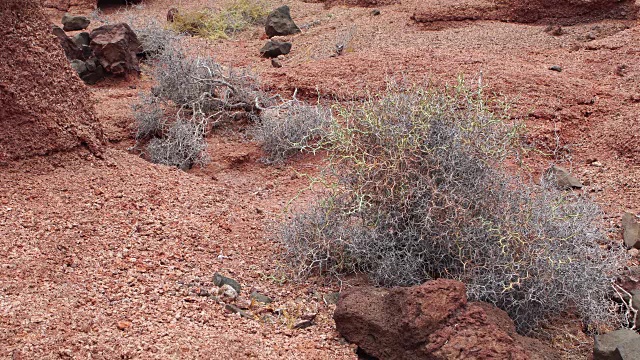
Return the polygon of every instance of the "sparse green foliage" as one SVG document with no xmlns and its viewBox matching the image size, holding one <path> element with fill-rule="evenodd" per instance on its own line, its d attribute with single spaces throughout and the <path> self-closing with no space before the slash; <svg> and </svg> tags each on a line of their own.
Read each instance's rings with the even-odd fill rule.
<svg viewBox="0 0 640 360">
<path fill-rule="evenodd" d="M 192 11 L 181 11 L 175 16 L 173 24 L 173 29 L 178 32 L 212 39 L 225 39 L 245 29 L 251 25 L 261 23 L 266 17 L 268 13 L 264 4 L 258 1 L 244 0 L 234 0 L 227 4 L 222 10 L 218 11 L 207 9 Z"/>
<path fill-rule="evenodd" d="M 429 88 L 391 86 L 382 96 L 373 96 L 357 106 L 343 107 L 319 147 L 328 153 L 329 165 L 323 181 L 328 185 L 316 204 L 306 211 L 295 214 L 280 232 L 280 238 L 295 269 L 303 276 L 313 273 L 338 274 L 363 272 L 380 285 L 411 285 L 441 277 L 457 279 L 467 284 L 470 299 L 490 302 L 507 311 L 521 332 L 531 331 L 544 321 L 565 311 L 576 311 L 593 328 L 617 321 L 610 309 L 611 279 L 623 263 L 624 251 L 618 248 L 604 249 L 599 245 L 607 238 L 601 229 L 601 212 L 595 204 L 583 196 L 559 191 L 545 184 L 535 185 L 506 169 L 505 160 L 516 160 L 517 129 L 491 111 L 478 90 L 470 90 L 462 84 L 440 91 Z"/>
</svg>

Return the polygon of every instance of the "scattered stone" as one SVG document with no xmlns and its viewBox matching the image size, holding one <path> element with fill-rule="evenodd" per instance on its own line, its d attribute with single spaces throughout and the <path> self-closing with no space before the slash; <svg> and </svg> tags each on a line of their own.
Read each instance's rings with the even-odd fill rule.
<svg viewBox="0 0 640 360">
<path fill-rule="evenodd" d="M 564 34 L 564 32 L 563 28 L 559 25 L 549 25 L 544 31 L 554 36 L 559 36 Z"/>
<path fill-rule="evenodd" d="M 630 213 L 625 213 L 622 217 L 623 236 L 624 242 L 627 248 L 631 248 L 640 249 L 640 224 L 637 218 L 634 214 Z"/>
<path fill-rule="evenodd" d="M 215 273 L 213 278 L 213 282 L 215 286 L 221 287 L 224 285 L 228 285 L 232 287 L 239 295 L 241 291 L 241 285 L 235 280 L 228 277 L 226 277 L 218 273 Z"/>
<path fill-rule="evenodd" d="M 116 325 L 118 329 L 122 331 L 126 330 L 131 327 L 131 323 L 127 321 L 121 320 L 122 321 L 118 321 Z"/>
<path fill-rule="evenodd" d="M 299 320 L 301 321 L 296 322 L 293 327 L 295 329 L 302 329 L 307 328 L 313 325 L 313 322 L 310 320 Z"/>
<path fill-rule="evenodd" d="M 261 294 L 257 292 L 252 292 L 250 296 L 250 299 L 255 300 L 253 301 L 259 302 L 264 304 L 268 304 L 273 302 L 273 300 L 269 297 Z"/>
<path fill-rule="evenodd" d="M 283 42 L 276 40 L 269 40 L 260 50 L 261 56 L 268 58 L 275 58 L 279 56 L 288 54 L 291 50 L 292 44 L 288 42 Z"/>
<path fill-rule="evenodd" d="M 337 304 L 338 300 L 339 300 L 340 294 L 339 292 L 331 292 L 333 293 L 328 293 L 322 296 L 325 303 L 326 304 Z"/>
<path fill-rule="evenodd" d="M 550 70 L 558 72 L 562 72 L 562 70 L 563 70 L 561 66 L 557 65 L 552 65 L 554 66 L 549 67 L 549 71 Z"/>
<path fill-rule="evenodd" d="M 626 73 L 628 69 L 628 66 L 624 64 L 620 65 L 619 64 L 616 68 L 615 73 L 617 76 L 625 76 Z"/>
<path fill-rule="evenodd" d="M 634 359 L 631 357 L 623 358 L 620 351 L 620 347 L 624 347 L 633 343 L 640 343 L 640 335 L 634 331 L 629 329 L 621 329 L 619 330 L 613 331 L 606 334 L 596 335 L 594 339 L 594 355 L 593 360 L 609 360 Z"/>
<path fill-rule="evenodd" d="M 196 295 L 205 297 L 210 295 L 209 291 L 207 289 L 201 288 L 197 288 L 195 291 Z"/>
<path fill-rule="evenodd" d="M 375 9 L 371 10 L 371 15 L 373 16 L 377 16 L 381 14 L 381 11 L 378 9 Z"/>
<path fill-rule="evenodd" d="M 244 311 L 236 306 L 232 304 L 226 304 L 224 309 L 231 313 L 236 313 L 240 315 L 242 317 L 251 319 L 252 317 L 250 314 Z"/>
<path fill-rule="evenodd" d="M 619 346 L 618 349 L 620 356 L 622 360 L 636 360 L 640 359 L 640 340 L 636 340 L 638 341 L 627 342 Z"/>
<path fill-rule="evenodd" d="M 301 316 L 300 317 L 301 320 L 306 320 L 313 321 L 317 315 L 317 313 L 306 313 Z"/>
<path fill-rule="evenodd" d="M 252 303 L 250 300 L 242 298 L 238 298 L 235 303 L 239 308 L 245 310 L 250 309 Z"/>
<path fill-rule="evenodd" d="M 564 168 L 559 166 L 553 165 L 548 171 L 554 178 L 558 187 L 563 189 L 578 188 L 582 188 L 583 185 L 577 178 L 570 174 L 568 170 Z"/>
<path fill-rule="evenodd" d="M 457 359 L 466 358 L 473 353 L 475 358 L 514 359 L 537 358 L 559 359 L 552 349 L 537 340 L 519 336 L 516 332 L 513 323 L 505 312 L 491 305 L 482 303 L 467 303 L 465 284 L 454 280 L 438 279 L 418 286 L 387 289 L 369 286 L 348 288 L 341 294 L 334 316 L 336 327 L 340 334 L 350 342 L 354 343 L 371 356 L 381 359 Z M 522 343 L 527 343 L 526 350 Z"/>
<path fill-rule="evenodd" d="M 220 288 L 218 293 L 222 295 L 223 297 L 231 299 L 235 299 L 238 297 L 238 293 L 233 287 L 228 284 L 223 284 Z"/>
<path fill-rule="evenodd" d="M 105 25 L 93 30 L 90 35 L 91 39 L 90 45 L 96 57 L 107 72 L 116 75 L 122 75 L 133 72 L 138 73 L 140 72 L 137 54 L 142 53 L 143 51 L 141 44 L 133 30 L 126 23 L 117 23 L 119 24 Z"/>
<path fill-rule="evenodd" d="M 90 20 L 83 16 L 76 16 L 65 13 L 62 18 L 63 30 L 66 31 L 72 31 L 83 30 L 87 28 L 90 24 Z"/>
<path fill-rule="evenodd" d="M 179 13 L 178 9 L 176 8 L 170 8 L 167 13 L 167 22 L 174 22 L 175 18 Z"/>
<path fill-rule="evenodd" d="M 275 36 L 283 36 L 295 34 L 300 33 L 301 31 L 291 18 L 290 9 L 286 4 L 272 11 L 268 16 L 266 20 L 265 31 L 268 38 L 271 38 Z"/>
<path fill-rule="evenodd" d="M 96 58 L 92 58 L 85 61 L 79 60 L 75 60 L 71 61 L 71 65 L 78 75 L 86 84 L 91 85 L 95 84 L 104 79 L 106 75 L 102 65 L 98 62 Z"/>
<path fill-rule="evenodd" d="M 275 68 L 281 68 L 283 66 L 281 62 L 276 58 L 272 58 L 271 61 L 272 66 Z"/>
</svg>

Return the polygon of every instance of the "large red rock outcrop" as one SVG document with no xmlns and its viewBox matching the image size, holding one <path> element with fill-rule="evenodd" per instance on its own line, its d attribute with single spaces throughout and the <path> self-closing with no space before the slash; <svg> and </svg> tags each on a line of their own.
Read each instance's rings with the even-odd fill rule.
<svg viewBox="0 0 640 360">
<path fill-rule="evenodd" d="M 43 6 L 47 8 L 54 9 L 62 12 L 66 12 L 87 11 L 94 10 L 97 5 L 97 0 L 43 0 Z"/>
<path fill-rule="evenodd" d="M 349 341 L 356 344 L 368 354 L 383 360 L 396 359 L 557 359 L 557 354 L 539 341 L 517 335 L 512 322 L 505 312 L 487 304 L 471 302 L 467 303 L 465 285 L 452 280 L 440 279 L 412 287 L 385 289 L 370 287 L 351 288 L 342 293 L 335 312 L 334 317 L 338 331 Z"/>
<path fill-rule="evenodd" d="M 88 146 L 96 155 L 101 149 L 101 132 L 92 113 L 93 109 L 85 87 L 70 66 L 57 39 L 51 33 L 51 26 L 45 18 L 37 0 L 4 0 L 0 5 L 0 16 L 6 21 L 1 30 L 0 53 L 0 162 L 67 150 L 83 145 Z"/>
<path fill-rule="evenodd" d="M 618 19 L 636 19 L 638 10 L 634 0 L 499 0 L 495 1 L 487 0 L 440 0 L 435 2 L 416 0 L 408 0 L 402 3 L 413 13 L 412 20 L 421 23 L 430 23 L 442 21 L 489 20 L 529 23 L 544 21 L 564 24 L 568 24 L 598 20 L 609 18 Z"/>
</svg>

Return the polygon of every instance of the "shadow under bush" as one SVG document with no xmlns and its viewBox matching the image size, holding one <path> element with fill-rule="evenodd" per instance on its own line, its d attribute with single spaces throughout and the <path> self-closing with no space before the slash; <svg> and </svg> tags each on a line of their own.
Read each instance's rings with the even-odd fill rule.
<svg viewBox="0 0 640 360">
<path fill-rule="evenodd" d="M 461 84 L 441 91 L 430 88 L 403 88 L 393 85 L 381 96 L 373 96 L 359 105 L 339 109 L 339 121 L 334 119 L 330 129 L 318 147 L 329 153 L 329 164 L 324 175 L 325 191 L 314 206 L 296 214 L 280 231 L 279 236 L 289 260 L 301 277 L 316 273 L 337 275 L 364 271 L 377 284 L 385 286 L 407 286 L 442 277 L 462 280 L 467 286 L 470 299 L 493 303 L 508 312 L 522 334 L 534 330 L 546 320 L 567 311 L 577 312 L 593 331 L 620 321 L 613 310 L 611 281 L 624 262 L 625 250 L 600 246 L 607 239 L 600 227 L 603 223 L 600 208 L 579 194 L 560 192 L 543 179 L 539 186 L 505 169 L 507 163 L 517 163 L 518 128 L 505 122 L 505 117 L 492 113 L 478 90 L 470 90 Z"/>
</svg>

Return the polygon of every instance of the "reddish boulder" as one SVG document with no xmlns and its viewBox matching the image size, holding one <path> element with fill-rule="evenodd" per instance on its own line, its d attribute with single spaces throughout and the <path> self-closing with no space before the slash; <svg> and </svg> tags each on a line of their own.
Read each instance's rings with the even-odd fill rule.
<svg viewBox="0 0 640 360">
<path fill-rule="evenodd" d="M 516 334 L 513 324 L 505 313 L 494 307 L 479 303 L 467 303 L 465 286 L 460 282 L 442 279 L 425 283 L 415 287 L 385 289 L 370 287 L 361 287 L 349 289 L 342 293 L 335 312 L 334 317 L 338 331 L 349 341 L 355 343 L 365 352 L 382 360 L 387 359 L 554 359 L 558 355 L 537 340 L 523 338 Z M 533 341 L 536 346 L 530 346 Z"/>
<path fill-rule="evenodd" d="M 92 113 L 93 109 L 85 87 L 72 69 L 55 36 L 51 35 L 51 28 L 41 9 L 39 0 L 2 0 L 0 4 L 0 15 L 5 21 L 2 39 L 0 43 L 0 162 L 67 150 L 86 144 L 95 154 L 100 152 L 102 135 L 98 124 Z"/>
<path fill-rule="evenodd" d="M 95 55 L 104 69 L 108 72 L 115 75 L 124 75 L 128 73 L 139 73 L 139 62 L 137 56 L 143 52 L 142 46 L 135 33 L 127 24 L 123 23 L 102 26 L 93 30 L 90 35 L 91 41 L 90 45 Z"/>
</svg>

